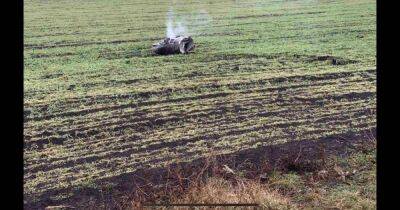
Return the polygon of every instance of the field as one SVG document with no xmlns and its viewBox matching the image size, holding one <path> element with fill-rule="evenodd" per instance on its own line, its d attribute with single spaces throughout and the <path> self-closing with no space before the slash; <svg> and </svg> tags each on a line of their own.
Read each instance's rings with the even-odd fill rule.
<svg viewBox="0 0 400 210">
<path fill-rule="evenodd" d="M 24 199 L 27 207 L 47 203 L 56 203 L 92 186 L 113 185 L 113 181 L 142 169 L 162 167 L 175 162 L 189 162 L 210 154 L 232 154 L 244 150 L 302 140 L 315 141 L 362 135 L 375 131 L 376 83 L 376 11 L 375 0 L 245 0 L 197 1 L 91 0 L 55 1 L 25 0 L 24 5 Z M 167 12 L 172 7 L 175 15 L 184 19 L 196 45 L 195 52 L 186 55 L 154 56 L 150 52 L 151 45 L 165 37 Z"/>
</svg>

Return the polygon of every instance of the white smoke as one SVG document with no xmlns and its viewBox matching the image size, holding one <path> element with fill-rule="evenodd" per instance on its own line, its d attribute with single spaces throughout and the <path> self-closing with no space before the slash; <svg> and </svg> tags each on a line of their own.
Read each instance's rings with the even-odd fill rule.
<svg viewBox="0 0 400 210">
<path fill-rule="evenodd" d="M 174 22 L 174 13 L 172 8 L 171 6 L 167 14 L 167 20 L 166 27 L 167 25 L 166 33 L 167 37 L 175 37 L 179 35 L 186 35 L 187 27 L 181 22 L 180 21 Z"/>
<path fill-rule="evenodd" d="M 195 33 L 205 29 L 205 27 L 208 27 L 211 19 L 208 13 L 205 9 L 201 9 L 195 12 L 188 13 L 185 15 L 177 15 L 174 11 L 171 5 L 167 13 L 166 24 L 166 37 L 175 37 L 180 35 L 183 36 L 189 36 L 195 34 Z"/>
</svg>

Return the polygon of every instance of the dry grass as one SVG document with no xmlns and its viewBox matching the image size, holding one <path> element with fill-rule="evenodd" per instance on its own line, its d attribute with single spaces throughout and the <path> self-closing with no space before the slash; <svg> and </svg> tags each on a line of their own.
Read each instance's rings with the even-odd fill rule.
<svg viewBox="0 0 400 210">
<path fill-rule="evenodd" d="M 171 200 L 175 203 L 194 203 L 209 204 L 228 203 L 257 204 L 262 208 L 275 209 L 294 209 L 295 206 L 288 197 L 284 197 L 275 190 L 271 190 L 268 186 L 252 180 L 240 180 L 234 184 L 231 182 L 221 178 L 210 178 L 206 184 L 199 188 L 192 188 L 181 198 Z M 217 207 L 216 209 L 226 209 L 226 207 Z M 252 207 L 247 207 L 250 209 L 255 209 Z"/>
<path fill-rule="evenodd" d="M 197 178 L 191 180 L 182 173 L 173 173 L 177 180 L 187 180 L 187 185 L 182 181 L 174 182 L 182 184 L 168 186 L 157 193 L 163 198 L 150 201 L 154 203 L 195 204 L 258 204 L 257 209 L 375 209 L 376 197 L 376 169 L 375 158 L 376 150 L 375 141 L 366 141 L 359 144 L 355 144 L 350 154 L 345 156 L 332 155 L 328 156 L 323 155 L 323 165 L 320 158 L 304 164 L 304 160 L 299 160 L 295 155 L 280 162 L 282 164 L 272 169 L 258 171 L 254 177 L 244 177 L 238 168 L 230 168 L 226 165 L 212 161 L 205 165 L 204 169 L 199 172 Z M 247 209 L 242 207 L 196 207 L 196 209 Z M 161 207 L 157 209 L 187 209 L 190 207 Z M 141 204 L 135 203 L 134 209 L 138 209 Z M 206 179 L 198 179 L 201 175 L 205 175 Z M 267 174 L 261 180 L 259 176 L 263 174 Z M 289 163 L 297 163 L 296 167 Z M 208 175 L 206 171 L 214 171 Z M 251 210 L 256 207 L 246 207 Z"/>
</svg>

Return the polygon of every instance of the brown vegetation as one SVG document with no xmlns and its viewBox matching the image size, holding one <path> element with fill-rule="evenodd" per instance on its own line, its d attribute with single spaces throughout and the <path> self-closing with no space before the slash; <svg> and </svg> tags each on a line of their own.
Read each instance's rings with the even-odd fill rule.
<svg viewBox="0 0 400 210">
<path fill-rule="evenodd" d="M 343 209 L 356 208 L 373 209 L 375 205 L 375 140 L 368 140 L 355 143 L 352 149 L 348 150 L 349 154 L 344 156 L 330 155 L 323 148 L 314 154 L 315 159 L 302 158 L 301 149 L 296 153 L 280 158 L 277 165 L 273 166 L 266 161 L 257 168 L 249 162 L 240 164 L 236 168 L 232 168 L 214 158 L 207 159 L 200 171 L 192 171 L 192 176 L 186 176 L 187 172 L 183 167 L 170 168 L 170 182 L 152 191 L 147 191 L 151 188 L 137 188 L 131 202 L 134 208 L 149 208 L 149 204 L 235 204 L 258 204 L 257 209 L 299 209 L 320 207 L 324 208 Z M 226 209 L 226 207 L 203 207 L 200 209 Z M 175 207 L 172 209 L 188 209 L 188 205 L 184 207 Z M 251 210 L 255 207 L 246 207 Z"/>
</svg>

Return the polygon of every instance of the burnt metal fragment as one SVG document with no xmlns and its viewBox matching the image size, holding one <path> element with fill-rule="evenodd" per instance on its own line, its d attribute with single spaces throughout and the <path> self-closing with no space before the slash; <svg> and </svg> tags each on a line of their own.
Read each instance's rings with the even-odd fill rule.
<svg viewBox="0 0 400 210">
<path fill-rule="evenodd" d="M 189 52 L 194 50 L 195 46 L 193 40 L 190 36 L 176 36 L 178 37 L 170 38 L 166 38 L 162 41 L 153 45 L 152 50 L 153 53 L 161 55 L 177 54 L 180 53 L 184 54 L 189 53 Z"/>
</svg>

